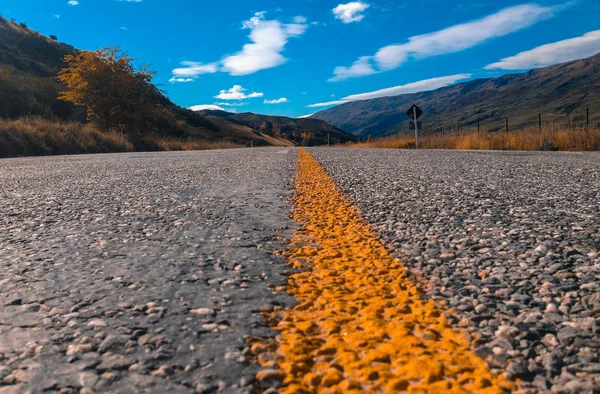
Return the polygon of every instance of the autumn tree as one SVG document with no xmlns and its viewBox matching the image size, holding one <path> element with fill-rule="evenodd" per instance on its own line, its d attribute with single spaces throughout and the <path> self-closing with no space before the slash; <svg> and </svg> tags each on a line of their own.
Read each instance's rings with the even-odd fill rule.
<svg viewBox="0 0 600 394">
<path fill-rule="evenodd" d="M 306 146 L 311 145 L 314 135 L 313 133 L 307 130 L 305 130 L 301 132 L 301 136 L 302 140 L 301 145 Z"/>
<path fill-rule="evenodd" d="M 162 107 L 158 104 L 159 91 L 152 83 L 153 72 L 146 65 L 137 70 L 133 64 L 134 60 L 116 48 L 105 48 L 95 51 L 81 51 L 74 55 L 68 55 L 64 58 L 68 66 L 61 70 L 58 77 L 68 89 L 60 94 L 60 99 L 85 108 L 89 120 L 93 122 L 106 131 L 114 130 L 124 132 L 140 134 L 152 131 L 158 114 L 162 111 Z"/>
</svg>

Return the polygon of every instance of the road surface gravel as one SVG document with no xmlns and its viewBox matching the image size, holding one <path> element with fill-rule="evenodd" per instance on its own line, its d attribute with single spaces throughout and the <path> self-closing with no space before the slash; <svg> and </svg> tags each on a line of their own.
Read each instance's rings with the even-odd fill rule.
<svg viewBox="0 0 600 394">
<path fill-rule="evenodd" d="M 53 392 L 70 393 L 114 392 L 239 393 L 255 391 L 257 366 L 251 365 L 247 337 L 276 335 L 260 315 L 273 307 L 294 305 L 294 299 L 274 289 L 283 284 L 290 269 L 279 253 L 296 225 L 290 218 L 291 204 L 286 201 L 298 160 L 294 149 L 262 148 L 226 151 L 153 153 L 8 159 L 0 163 L 0 394 Z M 406 265 L 413 279 L 423 285 L 424 295 L 455 310 L 454 326 L 465 330 L 493 372 L 518 380 L 527 392 L 600 393 L 600 155 L 593 153 L 553 153 L 366 150 L 316 148 L 310 150 L 351 200 L 391 252 Z"/>
<path fill-rule="evenodd" d="M 390 250 L 406 264 L 415 279 L 423 284 L 426 295 L 456 310 L 456 325 L 469 330 L 479 353 L 496 373 L 507 373 L 509 378 L 522 380 L 522 387 L 531 392 L 600 393 L 600 155 L 596 153 L 555 153 L 372 150 L 314 148 L 310 150 L 351 200 Z"/>
<path fill-rule="evenodd" d="M 275 335 L 261 317 L 261 310 L 293 304 L 292 298 L 271 288 L 285 283 L 287 264 L 276 252 L 282 248 L 279 237 L 288 237 L 295 224 L 289 217 L 291 206 L 286 200 L 298 157 L 294 149 L 257 149 L 176 153 L 131 153 L 127 154 L 8 159 L 0 162 L 0 393 L 82 393 L 103 392 L 208 393 L 212 392 L 237 393 L 252 392 L 257 368 L 249 362 L 246 337 Z"/>
</svg>

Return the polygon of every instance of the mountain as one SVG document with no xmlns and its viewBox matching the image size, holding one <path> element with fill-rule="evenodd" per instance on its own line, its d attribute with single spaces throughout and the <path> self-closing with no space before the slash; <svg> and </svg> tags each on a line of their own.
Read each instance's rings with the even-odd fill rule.
<svg viewBox="0 0 600 394">
<path fill-rule="evenodd" d="M 14 119 L 32 116 L 42 118 L 52 122 L 76 120 L 85 121 L 84 111 L 56 98 L 63 88 L 56 77 L 60 69 L 65 66 L 63 59 L 68 54 L 76 53 L 78 49 L 57 41 L 56 37 L 47 37 L 28 28 L 26 24 L 6 20 L 0 16 L 0 119 Z M 301 122 L 293 119 L 249 114 L 242 114 L 248 121 L 239 120 L 243 116 L 208 116 L 177 106 L 168 97 L 157 91 L 157 101 L 166 109 L 157 122 L 158 131 L 151 136 L 145 136 L 132 142 L 137 149 L 147 150 L 157 147 L 153 140 L 166 139 L 182 141 L 193 140 L 260 146 L 270 145 L 287 146 L 297 143 L 323 144 L 327 142 L 326 133 L 329 132 L 342 142 L 356 138 L 327 124 L 323 121 L 313 120 Z M 311 138 L 306 139 L 300 138 L 301 132 L 308 132 Z"/>
<path fill-rule="evenodd" d="M 215 123 L 223 119 L 227 120 L 261 133 L 285 139 L 291 141 L 295 144 L 310 145 L 323 145 L 327 143 L 329 137 L 329 142 L 333 144 L 357 141 L 356 137 L 341 130 L 321 120 L 306 118 L 297 118 L 295 119 L 286 117 L 262 115 L 251 113 L 232 113 L 216 110 L 204 110 L 199 112 Z"/>
<path fill-rule="evenodd" d="M 543 124 L 553 124 L 561 127 L 569 124 L 583 124 L 586 119 L 586 109 L 589 105 L 591 120 L 600 114 L 600 53 L 589 58 L 533 70 L 520 74 L 512 74 L 490 79 L 478 79 L 431 91 L 350 102 L 317 113 L 310 118 L 320 119 L 361 138 L 381 136 L 409 132 L 409 118 L 405 113 L 414 103 L 424 110 L 424 114 L 420 119 L 424 131 L 436 131 L 442 128 L 446 130 L 455 129 L 459 123 L 461 128 L 476 128 L 479 121 L 482 130 L 494 131 L 503 130 L 505 126 L 505 118 L 509 117 L 509 128 L 538 127 L 538 113 L 542 113 Z"/>
</svg>

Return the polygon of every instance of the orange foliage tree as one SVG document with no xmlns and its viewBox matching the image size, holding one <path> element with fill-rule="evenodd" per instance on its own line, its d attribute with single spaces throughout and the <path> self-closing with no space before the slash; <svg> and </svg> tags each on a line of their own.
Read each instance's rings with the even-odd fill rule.
<svg viewBox="0 0 600 394">
<path fill-rule="evenodd" d="M 105 131 L 118 131 L 137 134 L 146 133 L 153 130 L 158 114 L 162 109 L 158 102 L 160 95 L 159 91 L 152 83 L 153 72 L 146 66 L 136 70 L 133 64 L 134 59 L 128 57 L 126 53 L 121 53 L 118 47 L 112 48 L 107 47 L 96 51 L 82 51 L 74 55 L 68 55 L 64 58 L 68 66 L 60 71 L 58 78 L 66 86 L 67 90 L 60 93 L 59 99 L 84 107 L 87 112 L 88 119 Z"/>
</svg>

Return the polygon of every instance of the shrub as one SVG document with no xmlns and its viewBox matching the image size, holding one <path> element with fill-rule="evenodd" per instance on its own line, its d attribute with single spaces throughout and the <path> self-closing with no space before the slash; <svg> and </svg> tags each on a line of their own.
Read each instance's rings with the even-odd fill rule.
<svg viewBox="0 0 600 394">
<path fill-rule="evenodd" d="M 64 58 L 68 66 L 59 72 L 59 79 L 68 89 L 60 94 L 60 99 L 86 108 L 88 118 L 104 131 L 121 131 L 132 132 L 140 135 L 156 129 L 157 118 L 164 109 L 158 102 L 159 90 L 151 83 L 154 73 L 145 66 L 137 71 L 133 65 L 133 59 L 122 53 L 116 48 L 105 48 L 95 51 L 82 51 L 74 55 L 68 55 Z"/>
</svg>

